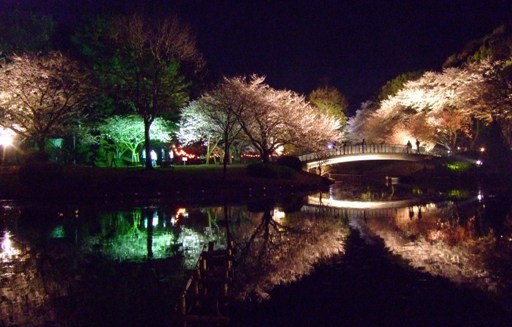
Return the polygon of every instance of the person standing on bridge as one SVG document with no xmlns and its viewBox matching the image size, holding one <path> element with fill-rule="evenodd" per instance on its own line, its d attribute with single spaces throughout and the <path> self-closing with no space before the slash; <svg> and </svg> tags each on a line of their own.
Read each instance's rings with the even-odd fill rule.
<svg viewBox="0 0 512 327">
<path fill-rule="evenodd" d="M 416 139 L 416 148 L 418 155 L 420 152 L 420 143 L 418 139 Z"/>
<path fill-rule="evenodd" d="M 406 148 L 407 153 L 411 153 L 412 151 L 412 145 L 409 139 L 406 145 L 407 146 L 407 150 Z"/>
</svg>

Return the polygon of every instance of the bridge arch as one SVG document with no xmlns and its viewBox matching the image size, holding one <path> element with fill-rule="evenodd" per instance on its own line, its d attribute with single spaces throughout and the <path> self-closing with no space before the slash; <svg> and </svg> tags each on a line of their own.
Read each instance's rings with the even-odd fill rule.
<svg viewBox="0 0 512 327">
<path fill-rule="evenodd" d="M 298 157 L 305 165 L 305 170 L 309 171 L 311 169 L 333 164 L 358 161 L 387 160 L 414 161 L 421 161 L 439 156 L 438 154 L 428 151 L 421 147 L 419 151 L 413 150 L 405 145 L 377 144 L 370 144 L 368 145 L 351 145 L 308 154 Z"/>
</svg>

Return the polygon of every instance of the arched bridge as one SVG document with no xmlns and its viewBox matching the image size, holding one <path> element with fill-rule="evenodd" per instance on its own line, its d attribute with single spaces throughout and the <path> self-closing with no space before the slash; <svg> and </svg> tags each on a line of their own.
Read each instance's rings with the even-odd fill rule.
<svg viewBox="0 0 512 327">
<path fill-rule="evenodd" d="M 384 160 L 419 161 L 440 156 L 439 154 L 427 151 L 423 148 L 418 149 L 414 149 L 405 145 L 379 144 L 360 144 L 358 145 L 349 145 L 327 150 L 299 156 L 299 159 L 306 164 L 306 170 L 308 170 L 322 166 L 348 162 L 361 161 Z"/>
</svg>

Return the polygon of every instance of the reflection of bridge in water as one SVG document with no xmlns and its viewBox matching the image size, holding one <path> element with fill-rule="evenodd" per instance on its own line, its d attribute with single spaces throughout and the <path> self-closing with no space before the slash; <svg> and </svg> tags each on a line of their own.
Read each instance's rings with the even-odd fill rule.
<svg viewBox="0 0 512 327">
<path fill-rule="evenodd" d="M 424 203 L 417 199 L 412 199 L 389 201 L 359 201 L 337 200 L 326 198 L 322 198 L 318 196 L 307 196 L 307 204 L 302 207 L 301 211 L 321 216 L 331 216 L 341 218 L 360 218 L 379 217 L 389 215 L 394 215 L 401 209 L 413 206 L 423 205 Z"/>
<path fill-rule="evenodd" d="M 363 145 L 355 145 L 343 146 L 332 149 L 299 156 L 299 159 L 306 164 L 306 170 L 308 170 L 322 166 L 348 162 L 361 161 L 384 160 L 419 161 L 441 156 L 437 153 L 426 151 L 424 148 L 414 149 L 405 145 L 377 144 L 371 144 Z"/>
</svg>

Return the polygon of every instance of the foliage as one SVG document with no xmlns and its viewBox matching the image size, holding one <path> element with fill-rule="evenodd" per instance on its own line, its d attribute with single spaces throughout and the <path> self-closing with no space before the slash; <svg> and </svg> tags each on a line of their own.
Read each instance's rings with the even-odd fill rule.
<svg viewBox="0 0 512 327">
<path fill-rule="evenodd" d="M 202 97 L 185 108 L 182 114 L 181 127 L 178 134 L 181 140 L 188 142 L 206 140 L 210 143 L 215 144 L 222 141 L 224 148 L 225 165 L 228 161 L 230 148 L 234 144 L 241 145 L 248 144 L 259 152 L 263 161 L 268 162 L 271 155 L 282 146 L 291 145 L 304 150 L 322 148 L 330 141 L 336 140 L 340 138 L 339 122 L 334 118 L 319 112 L 308 103 L 303 96 L 291 91 L 283 90 L 276 90 L 264 83 L 264 77 L 254 75 L 248 78 L 244 77 L 225 78 L 215 89 L 205 93 Z"/>
<path fill-rule="evenodd" d="M 10 56 L 14 53 L 36 52 L 41 51 L 45 52 L 51 49 L 51 45 L 52 38 L 55 32 L 55 23 L 52 17 L 44 15 L 37 15 L 30 12 L 18 10 L 7 10 L 0 13 L 0 57 L 6 56 Z"/>
<path fill-rule="evenodd" d="M 132 162 L 139 162 L 138 152 L 144 142 L 144 123 L 142 117 L 135 115 L 122 116 L 116 115 L 106 119 L 96 127 L 100 134 L 97 137 L 97 142 L 102 144 L 107 147 L 111 147 L 122 157 L 125 152 L 130 152 Z M 162 142 L 170 142 L 172 129 L 171 124 L 159 117 L 154 120 L 150 130 L 153 140 L 158 140 Z"/>
<path fill-rule="evenodd" d="M 108 94 L 126 107 L 131 109 L 143 118 L 144 124 L 145 151 L 150 154 L 151 146 L 150 127 L 156 118 L 170 112 L 176 111 L 185 104 L 188 98 L 187 91 L 188 84 L 181 72 L 182 63 L 190 62 L 198 69 L 203 66 L 203 58 L 197 49 L 195 39 L 189 28 L 176 17 L 172 16 L 159 21 L 152 21 L 148 18 L 136 14 L 127 16 L 117 16 L 110 20 L 106 19 L 99 19 L 76 35 L 75 42 L 80 47 L 82 54 L 89 58 L 95 69 L 101 81 L 103 87 L 110 91 Z M 152 168 L 151 159 L 148 155 L 145 165 L 148 170 Z"/>
<path fill-rule="evenodd" d="M 276 159 L 276 163 L 279 165 L 285 166 L 291 168 L 296 171 L 301 171 L 303 165 L 299 158 L 294 156 L 281 156 Z"/>
<path fill-rule="evenodd" d="M 238 115 L 238 121 L 250 143 L 261 155 L 263 161 L 268 162 L 271 154 L 282 146 L 293 145 L 300 149 L 310 150 L 324 147 L 330 141 L 340 139 L 339 122 L 335 119 L 317 111 L 306 101 L 304 97 L 292 91 L 284 90 L 276 90 L 264 83 L 264 78 L 254 75 L 248 79 L 242 78 L 234 78 L 229 81 L 239 88 L 240 95 L 236 108 L 241 108 Z"/>
<path fill-rule="evenodd" d="M 61 136 L 82 119 L 84 111 L 93 94 L 90 84 L 89 74 L 81 65 L 58 52 L 53 52 L 46 55 L 40 55 L 28 54 L 12 57 L 12 62 L 0 67 L 0 125 L 10 128 L 19 135 L 37 144 L 39 151 L 44 151 L 45 142 L 47 138 Z"/>
<path fill-rule="evenodd" d="M 405 144 L 409 140 L 419 139 L 430 146 L 441 144 L 450 150 L 460 145 L 474 144 L 475 139 L 478 135 L 478 131 L 473 128 L 476 120 L 488 124 L 496 120 L 503 124 L 512 120 L 512 114 L 509 96 L 510 88 L 502 77 L 507 65 L 503 62 L 484 61 L 469 64 L 462 68 L 447 68 L 440 72 L 426 72 L 419 79 L 408 81 L 397 94 L 380 102 L 377 111 L 358 111 L 358 117 L 352 120 L 350 126 L 353 133 L 374 141 Z"/>
<path fill-rule="evenodd" d="M 450 170 L 451 171 L 460 173 L 468 170 L 472 168 L 473 164 L 471 162 L 465 161 L 454 161 L 446 163 L 446 168 Z"/>
<path fill-rule="evenodd" d="M 506 24 L 497 28 L 491 33 L 481 38 L 471 41 L 460 51 L 448 57 L 442 67 L 462 67 L 467 64 L 476 62 L 480 62 L 484 60 L 490 60 L 494 61 L 499 60 L 507 60 L 512 54 L 512 25 Z"/>
<path fill-rule="evenodd" d="M 333 87 L 327 86 L 323 86 L 325 87 L 320 87 L 314 90 L 309 94 L 308 99 L 313 106 L 317 108 L 323 113 L 331 116 L 339 120 L 340 126 L 345 126 L 347 119 L 346 112 L 348 105 L 348 101 L 344 95 L 337 89 Z"/>
<path fill-rule="evenodd" d="M 422 73 L 420 72 L 408 72 L 399 75 L 386 83 L 380 90 L 377 99 L 378 102 L 385 100 L 390 97 L 395 96 L 404 86 L 406 82 L 417 79 L 417 78 L 421 77 Z"/>
</svg>

